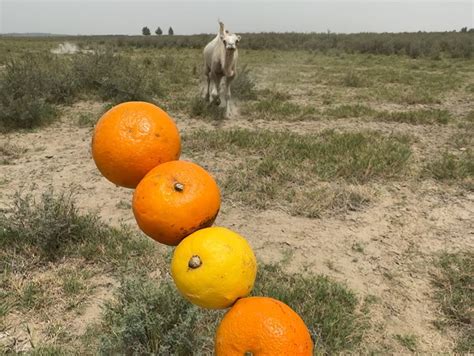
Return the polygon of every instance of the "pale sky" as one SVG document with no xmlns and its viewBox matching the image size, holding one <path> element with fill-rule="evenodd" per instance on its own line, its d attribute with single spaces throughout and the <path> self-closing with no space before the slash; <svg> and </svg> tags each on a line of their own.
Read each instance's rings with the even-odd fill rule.
<svg viewBox="0 0 474 356">
<path fill-rule="evenodd" d="M 463 27 L 474 28 L 474 0 L 469 1 L 439 0 L 408 0 L 392 1 L 382 0 L 308 1 L 231 0 L 209 1 L 116 0 L 55 0 L 0 0 L 0 33 L 23 32 L 34 32 L 77 35 L 75 34 L 141 34 L 142 26 L 148 26 L 152 32 L 159 26 L 166 32 L 170 25 L 176 34 L 215 33 L 217 29 L 217 17 L 221 18 L 228 29 L 236 33 L 253 32 L 324 32 L 329 31 L 339 33 L 370 32 L 441 31 L 459 30 Z"/>
</svg>

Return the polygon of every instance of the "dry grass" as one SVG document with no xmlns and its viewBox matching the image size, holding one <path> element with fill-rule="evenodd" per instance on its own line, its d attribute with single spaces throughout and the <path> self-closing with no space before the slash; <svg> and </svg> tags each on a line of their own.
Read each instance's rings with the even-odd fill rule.
<svg viewBox="0 0 474 356">
<path fill-rule="evenodd" d="M 294 215 L 318 217 L 327 212 L 336 214 L 359 209 L 370 201 L 370 189 L 358 185 L 379 179 L 391 179 L 403 176 L 406 171 L 411 153 L 407 137 L 392 136 L 386 137 L 373 132 L 351 133 L 338 133 L 330 130 L 318 135 L 300 135 L 284 132 L 237 130 L 216 131 L 198 131 L 184 138 L 186 148 L 195 154 L 206 151 L 223 152 L 236 156 L 244 153 L 246 158 L 228 171 L 222 182 L 223 191 L 227 199 L 260 209 L 277 208 L 283 209 Z M 335 181 L 340 183 L 326 183 Z"/>
<path fill-rule="evenodd" d="M 474 317 L 472 313 L 474 306 L 474 254 L 470 251 L 456 253 L 446 253 L 440 256 L 437 262 L 438 272 L 434 277 L 433 282 L 437 289 L 435 297 L 441 307 L 444 317 L 439 324 L 442 327 L 448 325 L 454 326 L 458 331 L 460 335 L 457 345 L 457 351 L 463 353 L 472 353 L 474 350 L 474 329 L 473 325 Z"/>
</svg>

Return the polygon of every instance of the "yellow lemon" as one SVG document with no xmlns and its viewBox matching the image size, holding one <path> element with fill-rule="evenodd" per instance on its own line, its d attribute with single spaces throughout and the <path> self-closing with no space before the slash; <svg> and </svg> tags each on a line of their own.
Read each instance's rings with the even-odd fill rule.
<svg viewBox="0 0 474 356">
<path fill-rule="evenodd" d="M 212 227 L 199 230 L 193 233 L 180 242 L 174 252 L 171 264 L 171 273 L 177 287 L 181 294 L 192 303 L 205 308 L 216 309 L 229 307 L 239 298 L 247 296 L 252 290 L 256 275 L 257 265 L 255 256 L 249 244 L 243 237 L 228 229 L 221 227 Z"/>
</svg>

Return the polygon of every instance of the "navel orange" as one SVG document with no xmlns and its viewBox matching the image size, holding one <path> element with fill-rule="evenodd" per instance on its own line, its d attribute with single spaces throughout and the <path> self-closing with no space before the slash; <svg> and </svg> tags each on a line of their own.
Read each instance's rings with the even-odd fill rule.
<svg viewBox="0 0 474 356">
<path fill-rule="evenodd" d="M 169 245 L 176 245 L 186 236 L 198 230 L 212 225 L 220 208 L 220 191 L 213 177 L 204 169 L 195 163 L 184 161 L 170 161 L 154 168 L 146 175 L 138 185 L 134 193 L 132 207 L 138 225 L 143 232 L 157 241 Z"/>
<path fill-rule="evenodd" d="M 266 297 L 250 297 L 239 299 L 223 318 L 217 330 L 215 342 L 216 356 L 240 356 L 244 355 L 267 356 L 311 356 L 313 351 L 313 343 L 309 332 L 304 322 L 298 314 L 285 304 L 275 299 Z"/>
<path fill-rule="evenodd" d="M 97 167 L 104 177 L 117 185 L 130 188 L 134 188 L 147 173 L 159 164 L 178 159 L 180 155 L 181 147 L 179 132 L 174 122 L 165 111 L 150 103 L 144 102 L 125 102 L 114 107 L 105 113 L 99 120 L 94 130 L 92 142 L 92 155 Z"/>
</svg>

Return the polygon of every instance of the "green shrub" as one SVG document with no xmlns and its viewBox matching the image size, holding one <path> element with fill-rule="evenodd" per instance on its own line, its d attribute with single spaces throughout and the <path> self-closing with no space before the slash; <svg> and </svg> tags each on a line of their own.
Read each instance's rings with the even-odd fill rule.
<svg viewBox="0 0 474 356">
<path fill-rule="evenodd" d="M 245 100 L 249 100 L 256 99 L 256 91 L 255 87 L 256 87 L 254 80 L 252 78 L 251 73 L 246 64 L 239 69 L 238 74 L 232 83 L 231 87 L 232 95 L 238 99 Z"/>
<path fill-rule="evenodd" d="M 55 107 L 42 98 L 35 96 L 26 95 L 18 98 L 15 98 L 4 93 L 0 86 L 0 131 L 10 131 L 16 129 L 30 129 L 50 123 L 57 117 L 57 111 Z"/>
<path fill-rule="evenodd" d="M 351 70 L 351 71 L 347 72 L 345 76 L 343 78 L 342 84 L 345 86 L 349 87 L 358 88 L 366 86 L 366 80 L 361 76 L 357 73 L 355 71 Z"/>
<path fill-rule="evenodd" d="M 105 305 L 102 321 L 96 333 L 100 335 L 100 354 L 149 354 L 200 355 L 213 353 L 215 331 L 225 311 L 208 310 L 194 306 L 179 295 L 171 281 L 164 280 L 159 283 L 142 274 L 124 279 L 117 291 L 115 300 Z M 363 316 L 357 312 L 358 301 L 355 295 L 342 284 L 336 283 L 324 276 L 307 277 L 289 274 L 277 267 L 260 264 L 253 295 L 262 295 L 278 299 L 288 304 L 303 318 L 313 337 L 318 352 L 330 354 L 356 349 L 361 340 L 366 324 Z"/>
<path fill-rule="evenodd" d="M 109 51 L 100 51 L 93 54 L 77 54 L 73 58 L 53 56 L 48 54 L 40 54 L 30 55 L 10 61 L 0 76 L 0 129 L 7 130 L 33 128 L 49 122 L 57 116 L 54 104 L 70 103 L 82 95 L 97 96 L 102 99 L 115 103 L 134 100 L 153 101 L 155 97 L 163 94 L 159 81 L 159 72 L 152 66 L 141 64 L 126 57 L 119 56 Z"/>
<path fill-rule="evenodd" d="M 100 352 L 104 354 L 125 354 L 129 355 L 146 354 L 152 354 L 187 355 L 212 353 L 213 345 L 213 333 L 217 325 L 221 313 L 213 313 L 199 308 L 191 304 L 180 296 L 171 282 L 165 280 L 160 284 L 145 277 L 138 277 L 123 280 L 121 285 L 117 292 L 117 300 L 106 304 L 103 320 L 101 325 Z"/>
<path fill-rule="evenodd" d="M 309 329 L 315 344 L 315 349 L 321 353 L 332 354 L 353 349 L 361 342 L 366 325 L 363 318 L 357 312 L 358 300 L 354 293 L 341 284 L 333 282 L 325 276 L 315 276 L 307 277 L 285 273 L 281 268 L 275 265 L 259 265 L 257 282 L 253 291 L 253 295 L 272 297 L 286 303 L 302 317 Z"/>
<path fill-rule="evenodd" d="M 148 65 L 134 62 L 127 57 L 117 55 L 110 51 L 100 51 L 94 54 L 80 55 L 76 56 L 73 65 L 74 76 L 78 78 L 80 87 L 86 93 L 96 93 L 101 99 L 111 101 L 115 103 L 134 100 L 153 101 L 153 97 L 162 95 L 162 91 L 158 79 L 158 72 Z"/>
<path fill-rule="evenodd" d="M 9 264 L 15 259 L 22 258 L 31 262 L 44 263 L 57 260 L 66 256 L 80 256 L 88 260 L 116 264 L 122 263 L 125 256 L 130 255 L 144 255 L 154 251 L 148 239 L 141 238 L 126 228 L 116 229 L 105 225 L 96 214 L 89 213 L 81 214 L 76 205 L 73 193 L 69 192 L 56 193 L 50 188 L 37 200 L 30 194 L 16 194 L 10 207 L 6 209 L 0 218 L 0 256 L 4 263 Z"/>
<path fill-rule="evenodd" d="M 70 63 L 48 55 L 30 55 L 21 58 L 12 60 L 8 62 L 5 69 L 0 75 L 0 129 L 5 130 L 33 128 L 48 123 L 57 116 L 53 104 L 68 102 L 77 90 L 73 79 L 70 74 Z"/>
</svg>

